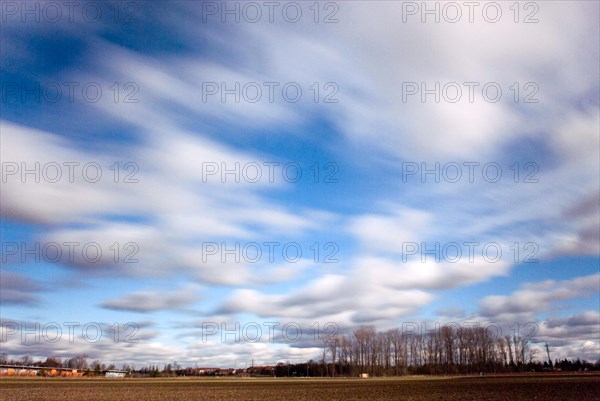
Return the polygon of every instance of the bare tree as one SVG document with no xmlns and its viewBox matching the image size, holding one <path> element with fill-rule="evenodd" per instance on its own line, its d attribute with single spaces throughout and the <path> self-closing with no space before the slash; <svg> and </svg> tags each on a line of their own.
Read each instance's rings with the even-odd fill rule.
<svg viewBox="0 0 600 401">
<path fill-rule="evenodd" d="M 325 342 L 324 340 L 323 345 L 321 352 L 321 376 L 322 378 L 324 374 L 327 369 L 326 368 L 326 359 L 328 351 L 328 347 L 326 341 Z"/>
<path fill-rule="evenodd" d="M 453 367 L 455 363 L 455 334 L 453 328 L 449 326 L 443 326 L 441 329 L 441 336 L 443 340 L 443 362 L 445 366 L 445 373 L 448 374 L 453 373 Z"/>
<path fill-rule="evenodd" d="M 332 363 L 332 377 L 335 377 L 336 371 L 336 357 L 337 357 L 340 345 L 340 336 L 337 334 L 332 335 L 327 341 L 327 343 L 331 357 Z"/>
<path fill-rule="evenodd" d="M 34 362 L 33 358 L 27 354 L 20 359 L 20 363 L 24 366 L 31 366 Z"/>
<path fill-rule="evenodd" d="M 505 335 L 505 339 L 508 351 L 509 361 L 509 363 L 512 367 L 515 363 L 515 359 L 513 355 L 513 350 L 511 337 L 507 335 L 506 337 Z"/>
</svg>

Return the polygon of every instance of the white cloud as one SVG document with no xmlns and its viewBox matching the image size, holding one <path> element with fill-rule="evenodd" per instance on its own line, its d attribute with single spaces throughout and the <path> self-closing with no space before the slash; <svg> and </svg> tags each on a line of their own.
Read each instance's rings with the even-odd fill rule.
<svg viewBox="0 0 600 401">
<path fill-rule="evenodd" d="M 404 208 L 385 215 L 380 215 L 370 214 L 357 216 L 351 219 L 348 228 L 349 232 L 353 234 L 367 250 L 388 252 L 397 254 L 402 252 L 402 244 L 409 242 L 420 242 L 431 228 L 430 227 L 434 222 L 431 214 L 425 211 Z"/>
<path fill-rule="evenodd" d="M 124 156 L 126 160 L 134 160 L 140 171 L 134 178 L 140 181 L 136 183 L 114 182 L 114 170 L 109 170 L 114 163 L 109 153 L 96 154 L 80 151 L 67 141 L 55 135 L 4 122 L 2 126 L 3 139 L 2 160 L 21 168 L 21 163 L 26 163 L 27 169 L 40 162 L 41 179 L 37 183 L 31 175 L 22 178 L 20 172 L 6 177 L 2 193 L 2 215 L 11 218 L 54 224 L 56 228 L 44 231 L 38 238 L 44 242 L 75 242 L 79 244 L 98 243 L 104 252 L 100 264 L 108 264 L 113 255 L 109 250 L 116 241 L 121 247 L 133 242 L 139 249 L 134 257 L 140 261 L 125 267 L 131 274 L 165 272 L 182 261 L 178 255 L 185 243 L 190 245 L 230 238 L 249 238 L 256 240 L 257 236 L 272 240 L 273 235 L 282 233 L 295 234 L 317 229 L 334 216 L 316 210 L 292 211 L 269 201 L 262 193 L 282 185 L 275 183 L 202 182 L 201 171 L 203 159 L 228 162 L 262 161 L 249 154 L 243 154 L 210 141 L 188 135 L 173 133 L 169 141 L 157 140 Z M 103 172 L 100 182 L 91 183 L 80 175 L 75 175 L 73 182 L 69 180 L 64 162 L 99 163 Z M 43 169 L 50 163 L 58 163 L 63 172 L 62 178 L 55 184 L 44 178 Z M 79 253 L 66 264 L 88 266 Z M 71 223 L 86 224 L 78 227 L 64 226 Z M 227 275 L 227 270 L 216 273 Z M 114 160 L 122 160 L 122 154 Z"/>
<path fill-rule="evenodd" d="M 39 302 L 38 294 L 43 291 L 47 290 L 44 285 L 37 280 L 18 273 L 7 271 L 0 271 L 0 300 L 2 304 L 7 305 L 12 304 L 28 306 L 36 306 Z"/>
<path fill-rule="evenodd" d="M 537 283 L 529 283 L 525 284 L 518 290 L 508 295 L 490 295 L 485 297 L 480 303 L 481 311 L 482 315 L 488 317 L 496 319 L 509 320 L 511 316 L 533 316 L 536 312 L 551 311 L 556 302 L 576 298 L 586 297 L 596 292 L 600 292 L 600 274 L 594 274 L 592 275 L 579 277 L 569 280 L 558 281 L 552 280 L 547 280 Z"/>
<path fill-rule="evenodd" d="M 154 290 L 138 291 L 127 295 L 123 297 L 103 302 L 101 306 L 107 309 L 148 313 L 163 310 L 178 310 L 186 307 L 199 298 L 197 286 L 189 286 L 170 291 L 162 289 L 160 290 Z"/>
<path fill-rule="evenodd" d="M 539 326 L 539 330 L 538 337 L 549 344 L 551 348 L 551 358 L 556 359 L 572 359 L 579 358 L 591 361 L 597 360 L 600 352 L 600 312 L 588 310 L 578 314 L 559 318 L 549 318 Z"/>
<path fill-rule="evenodd" d="M 394 260 L 373 257 L 356 260 L 356 267 L 341 274 L 325 274 L 286 294 L 279 293 L 269 294 L 254 290 L 244 289 L 236 290 L 223 304 L 219 310 L 223 313 L 251 313 L 263 318 L 272 317 L 281 319 L 292 316 L 304 320 L 319 318 L 335 322 L 342 327 L 351 327 L 356 325 L 377 323 L 389 326 L 401 318 L 413 315 L 436 298 L 432 291 L 459 287 L 484 281 L 496 276 L 508 275 L 510 264 L 505 262 L 489 263 L 478 258 L 472 262 L 465 260 L 455 264 L 450 263 L 418 262 L 400 263 Z"/>
</svg>

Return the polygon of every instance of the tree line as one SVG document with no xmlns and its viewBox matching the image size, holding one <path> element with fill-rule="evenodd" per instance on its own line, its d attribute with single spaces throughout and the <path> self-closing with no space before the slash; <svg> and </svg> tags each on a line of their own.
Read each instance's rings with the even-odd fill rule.
<svg viewBox="0 0 600 401">
<path fill-rule="evenodd" d="M 63 359 L 59 357 L 48 357 L 44 360 L 35 360 L 32 356 L 26 355 L 18 359 L 9 359 L 6 353 L 2 353 L 0 356 L 0 365 L 24 366 L 29 367 L 36 367 L 48 369 L 57 368 L 62 368 L 82 370 L 86 370 L 100 372 L 108 370 L 113 370 L 117 369 L 116 364 L 106 364 L 99 360 L 96 360 L 89 362 L 86 354 L 79 354 L 67 359 Z M 121 369 L 129 371 L 133 368 L 128 364 L 124 364 Z"/>
<path fill-rule="evenodd" d="M 377 331 L 374 325 L 359 327 L 347 334 L 330 335 L 323 339 L 319 359 L 301 363 L 279 363 L 273 367 L 255 367 L 244 369 L 244 373 L 282 377 L 340 376 L 353 377 L 366 373 L 372 376 L 396 376 L 416 374 L 441 375 L 521 372 L 552 370 L 572 371 L 589 370 L 600 370 L 600 360 L 593 362 L 574 360 L 551 361 L 542 354 L 542 360 L 537 360 L 539 349 L 532 347 L 530 336 L 508 335 L 503 336 L 483 327 L 463 327 L 445 326 L 423 333 L 408 332 L 397 329 Z M 16 360 L 9 360 L 4 353 L 0 357 L 0 365 L 37 366 L 41 368 L 69 368 L 88 371 L 90 375 L 117 368 L 114 364 L 106 364 L 97 359 L 88 364 L 85 353 L 65 360 L 50 356 L 44 361 L 36 361 L 28 355 Z M 132 364 L 125 364 L 119 369 L 141 376 L 153 377 L 198 374 L 192 367 L 185 368 L 176 363 L 144 366 L 136 370 Z M 234 374 L 234 369 L 223 369 L 211 374 Z"/>
<path fill-rule="evenodd" d="M 531 346 L 531 337 L 516 334 L 503 336 L 484 327 L 465 327 L 443 326 L 425 333 L 408 332 L 397 329 L 378 331 L 373 325 L 360 327 L 345 335 L 338 334 L 328 337 L 323 343 L 320 365 L 320 374 L 326 376 L 355 376 L 366 373 L 372 376 L 395 376 L 411 374 L 427 374 L 436 375 L 538 371 L 558 369 L 565 370 L 600 370 L 600 360 L 593 363 L 585 361 L 536 361 L 539 350 Z M 277 375 L 285 376 L 288 369 L 292 375 L 304 376 L 303 371 L 311 372 L 310 366 L 303 364 L 294 368 L 281 363 L 277 369 Z"/>
</svg>

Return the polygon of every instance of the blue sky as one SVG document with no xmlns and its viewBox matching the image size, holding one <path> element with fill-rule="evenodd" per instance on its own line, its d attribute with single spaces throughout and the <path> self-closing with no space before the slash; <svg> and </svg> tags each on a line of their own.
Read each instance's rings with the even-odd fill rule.
<svg viewBox="0 0 600 401">
<path fill-rule="evenodd" d="M 382 329 L 401 327 L 403 322 L 494 322 L 507 329 L 535 321 L 534 345 L 549 342 L 556 357 L 600 359 L 599 172 L 598 2 L 538 2 L 530 24 L 524 21 L 532 10 L 522 8 L 518 16 L 502 2 L 500 18 L 476 9 L 469 23 L 467 6 L 459 4 L 463 16 L 455 23 L 443 3 L 429 2 L 440 10 L 440 22 L 410 2 L 330 2 L 310 3 L 282 2 L 271 12 L 260 2 L 132 2 L 112 3 L 82 2 L 71 12 L 63 2 L 32 2 L 30 14 L 17 1 L 2 4 L 1 222 L 3 351 L 13 355 L 66 356 L 84 352 L 92 359 L 141 364 L 175 360 L 184 365 L 226 366 L 254 358 L 257 364 L 287 360 L 301 362 L 318 356 L 320 344 L 309 334 L 331 322 L 343 332 L 367 323 Z M 213 323 L 234 329 L 238 324 L 278 322 L 273 342 L 264 332 L 259 341 L 222 341 L 221 332 L 201 339 Z M 22 327 L 42 327 L 56 321 L 66 333 L 56 343 L 21 336 Z M 98 343 L 87 341 L 76 328 L 74 342 L 67 341 L 67 321 L 104 329 Z M 135 343 L 114 340 L 110 327 L 117 323 L 122 330 L 136 326 Z M 281 327 L 303 327 L 301 342 L 284 341 Z"/>
</svg>

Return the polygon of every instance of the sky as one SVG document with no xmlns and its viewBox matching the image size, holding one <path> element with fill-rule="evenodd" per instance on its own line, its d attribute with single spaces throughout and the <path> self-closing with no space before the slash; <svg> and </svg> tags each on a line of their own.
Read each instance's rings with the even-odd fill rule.
<svg viewBox="0 0 600 401">
<path fill-rule="evenodd" d="M 115 363 L 237 367 L 319 359 L 323 338 L 365 325 L 427 331 L 441 324 L 493 326 L 529 338 L 535 348 L 548 342 L 553 358 L 600 359 L 600 278 L 599 3 L 595 1 L 477 2 L 328 1 L 316 2 L 83 2 L 2 2 L 0 31 L 2 98 L 0 129 L 2 174 L 1 193 L 0 346 L 9 356 L 68 357 L 78 354 Z"/>
</svg>

